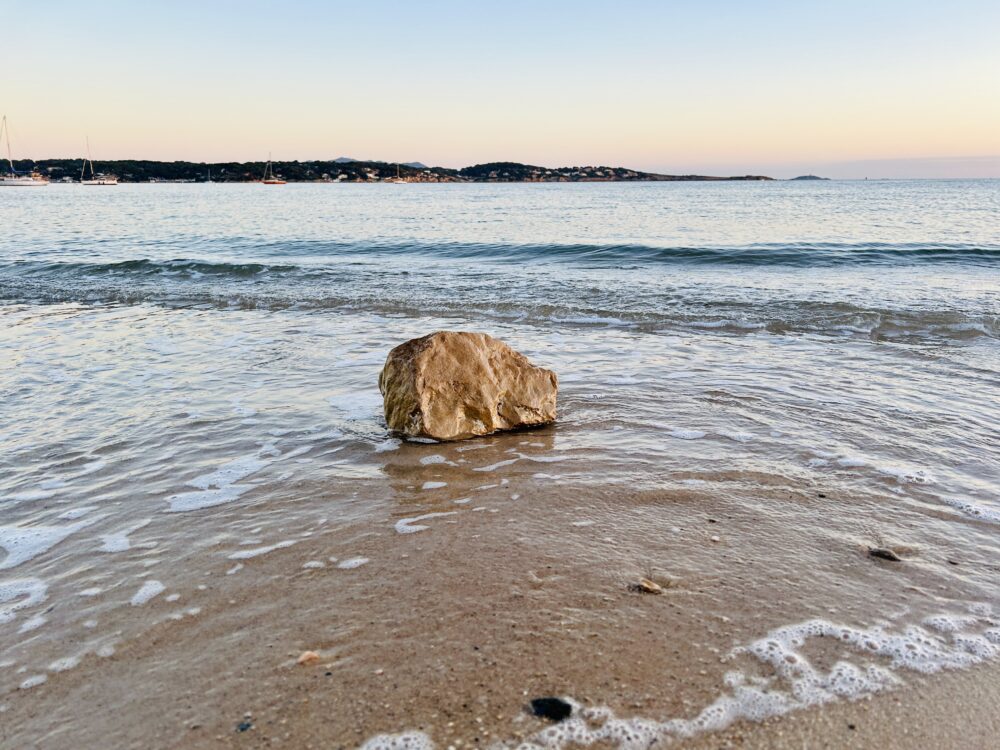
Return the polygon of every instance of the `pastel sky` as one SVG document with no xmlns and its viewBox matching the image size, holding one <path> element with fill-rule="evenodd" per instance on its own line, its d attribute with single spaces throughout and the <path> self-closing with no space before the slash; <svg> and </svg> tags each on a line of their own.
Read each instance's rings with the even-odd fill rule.
<svg viewBox="0 0 1000 750">
<path fill-rule="evenodd" d="M 1000 176 L 1000 3 L 996 0 L 679 1 L 655 0 L 461 2 L 188 0 L 0 0 L 0 111 L 11 119 L 15 157 L 80 156 L 89 133 L 95 159 L 141 158 L 203 161 L 330 158 L 342 156 L 457 166 L 504 159 L 546 165 L 607 164 L 674 173 L 763 173 L 781 177 L 808 172 L 844 177 Z"/>
</svg>

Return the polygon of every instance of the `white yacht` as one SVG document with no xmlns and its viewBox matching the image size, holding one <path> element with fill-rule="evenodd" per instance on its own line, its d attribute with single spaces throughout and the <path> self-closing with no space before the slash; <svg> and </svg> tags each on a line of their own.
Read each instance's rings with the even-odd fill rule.
<svg viewBox="0 0 1000 750">
<path fill-rule="evenodd" d="M 49 180 L 36 172 L 26 173 L 18 173 L 14 168 L 12 160 L 8 125 L 5 114 L 0 121 L 0 133 L 5 137 L 7 157 L 9 168 L 8 174 L 0 174 L 0 186 L 19 186 L 23 187 L 32 186 L 48 186 Z"/>
<path fill-rule="evenodd" d="M 113 186 L 118 185 L 118 178 L 114 175 L 109 175 L 102 173 L 95 173 L 93 163 L 91 159 L 89 141 L 89 137 L 87 137 L 87 157 L 84 161 L 81 171 L 80 181 L 82 185 L 95 186 Z M 91 179 L 85 179 L 86 170 L 89 163 L 90 167 Z"/>
</svg>

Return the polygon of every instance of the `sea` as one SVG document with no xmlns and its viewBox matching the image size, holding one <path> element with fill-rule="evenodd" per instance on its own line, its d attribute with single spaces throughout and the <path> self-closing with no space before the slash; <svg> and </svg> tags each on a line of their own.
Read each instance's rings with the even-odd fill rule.
<svg viewBox="0 0 1000 750">
<path fill-rule="evenodd" d="M 293 658 L 307 648 L 320 652 L 335 683 L 310 683 L 314 703 L 340 706 L 323 730 L 341 746 L 420 747 L 478 743 L 642 747 L 886 692 L 904 691 L 911 680 L 1000 660 L 1000 179 L 556 184 L 183 184 L 59 185 L 0 194 L 0 740 L 7 746 L 189 746 L 190 716 L 158 710 L 200 684 L 202 723 L 226 734 L 277 731 L 286 682 L 312 673 Z M 391 347 L 436 330 L 483 331 L 559 375 L 559 420 L 551 427 L 448 445 L 406 441 L 385 428 L 377 377 Z M 489 697 L 480 663 L 447 684 L 446 673 L 472 656 L 432 657 L 465 640 L 494 654 Z M 572 718 L 551 726 L 521 709 L 537 688 L 573 705 Z M 464 629 L 467 622 L 527 624 L 538 640 Z M 651 640 L 641 661 L 624 644 L 632 626 Z M 93 696 L 118 696 L 114 713 L 92 712 Z M 644 596 L 628 586 L 650 577 L 665 591 Z M 260 674 L 256 690 L 219 664 Z M 465 718 L 462 700 L 492 707 Z M 840 644 L 833 655 L 811 650 L 830 639 Z M 256 718 L 240 719 L 233 693 Z M 395 669 L 394 693 L 378 682 Z M 250 641 L 232 642 L 234 621 Z"/>
</svg>

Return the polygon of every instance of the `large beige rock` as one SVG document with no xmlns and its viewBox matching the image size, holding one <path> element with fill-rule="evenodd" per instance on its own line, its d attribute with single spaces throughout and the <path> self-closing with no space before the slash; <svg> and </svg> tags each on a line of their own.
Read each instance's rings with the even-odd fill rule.
<svg viewBox="0 0 1000 750">
<path fill-rule="evenodd" d="M 405 343 L 391 350 L 379 379 L 379 387 L 383 396 L 386 421 L 390 429 L 414 437 L 425 437 L 440 440 L 456 440 L 489 434 L 497 431 L 550 423 L 556 419 L 557 378 L 554 372 L 532 365 L 527 358 L 502 342 L 482 333 L 440 331 Z"/>
</svg>

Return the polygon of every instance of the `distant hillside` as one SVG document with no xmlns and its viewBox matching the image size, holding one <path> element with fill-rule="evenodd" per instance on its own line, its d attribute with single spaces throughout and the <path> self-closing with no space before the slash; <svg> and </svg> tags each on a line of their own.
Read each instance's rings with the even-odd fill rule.
<svg viewBox="0 0 1000 750">
<path fill-rule="evenodd" d="M 582 166 L 550 168 L 511 162 L 498 162 L 476 165 L 456 170 L 439 167 L 428 167 L 418 162 L 400 164 L 372 161 L 357 161 L 342 157 L 333 160 L 273 162 L 274 173 L 290 182 L 377 182 L 398 176 L 409 182 L 562 182 L 768 180 L 773 178 L 755 175 L 731 177 L 716 177 L 696 175 L 669 175 L 643 172 L 620 167 Z M 264 162 L 195 163 L 182 161 L 166 162 L 143 160 L 98 161 L 95 165 L 97 171 L 116 175 L 123 182 L 206 182 L 210 177 L 213 182 L 251 182 L 261 180 L 265 166 Z M 80 159 L 15 160 L 15 167 L 19 172 L 36 170 L 54 181 L 74 181 L 79 179 L 82 163 Z"/>
</svg>

